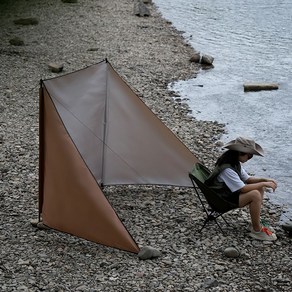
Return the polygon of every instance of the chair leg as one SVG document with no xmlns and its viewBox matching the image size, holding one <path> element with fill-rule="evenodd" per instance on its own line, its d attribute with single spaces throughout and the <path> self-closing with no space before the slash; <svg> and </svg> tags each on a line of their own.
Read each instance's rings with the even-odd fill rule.
<svg viewBox="0 0 292 292">
<path fill-rule="evenodd" d="M 225 233 L 218 222 L 216 218 L 214 219 L 217 225 L 221 231 L 224 236 L 225 236 Z"/>
<path fill-rule="evenodd" d="M 208 215 L 203 224 L 203 225 L 199 231 L 200 234 L 201 232 L 205 227 L 209 221 L 215 221 L 215 222 L 219 228 L 221 232 L 225 237 L 226 234 L 225 233 L 218 222 L 216 218 L 218 217 L 215 217 L 211 214 L 213 213 L 209 214 Z M 225 218 L 224 221 L 226 221 Z"/>
<path fill-rule="evenodd" d="M 206 224 L 210 221 L 209 218 L 206 218 L 200 230 L 199 229 L 199 233 L 201 233 L 201 231 L 205 228 Z"/>
<path fill-rule="evenodd" d="M 222 215 L 221 217 L 224 221 L 226 224 L 226 225 L 231 226 L 231 224 L 227 221 L 226 220 Z"/>
</svg>

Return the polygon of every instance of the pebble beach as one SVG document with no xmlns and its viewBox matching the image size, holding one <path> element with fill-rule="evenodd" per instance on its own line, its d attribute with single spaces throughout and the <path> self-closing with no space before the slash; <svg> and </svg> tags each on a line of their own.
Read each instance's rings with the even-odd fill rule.
<svg viewBox="0 0 292 292">
<path fill-rule="evenodd" d="M 221 233 L 216 224 L 210 223 L 202 232 L 198 233 L 204 219 L 204 214 L 193 189 L 184 188 L 141 186 L 105 187 L 104 193 L 120 218 L 140 247 L 150 246 L 160 251 L 161 255 L 156 259 L 142 260 L 135 254 L 104 246 L 53 230 L 36 228 L 30 223 L 38 217 L 38 207 L 39 81 L 85 68 L 106 58 L 139 97 L 181 140 L 205 165 L 211 168 L 220 153 L 220 137 L 225 129 L 223 124 L 197 120 L 192 114 L 185 100 L 167 88 L 171 82 L 195 77 L 201 70 L 200 65 L 190 61 L 195 51 L 169 21 L 162 18 L 153 3 L 145 4 L 151 14 L 144 18 L 134 14 L 134 0 L 79 0 L 74 3 L 66 3 L 62 1 L 18 0 L 0 2 L 0 60 L 1 68 L 0 91 L 0 269 L 0 291 L 190 291 L 290 291 L 292 284 L 292 264 L 291 239 L 278 224 L 282 209 L 266 200 L 262 215 L 263 219 L 274 227 L 278 240 L 272 243 L 256 241 L 248 236 L 249 209 L 234 210 L 225 216 L 232 225 L 228 226 L 220 221 L 226 235 Z M 53 74 L 47 65 L 51 63 L 64 64 L 64 70 Z M 37 23 L 26 25 L 17 24 L 16 19 L 37 18 Z M 237 256 L 231 257 L 226 254 L 227 247 L 238 251 Z"/>
</svg>

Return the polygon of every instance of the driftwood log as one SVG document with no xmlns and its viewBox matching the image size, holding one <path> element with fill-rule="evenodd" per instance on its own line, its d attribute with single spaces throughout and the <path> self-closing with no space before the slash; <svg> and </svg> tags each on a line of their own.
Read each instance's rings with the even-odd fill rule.
<svg viewBox="0 0 292 292">
<path fill-rule="evenodd" d="M 250 84 L 248 83 L 243 85 L 244 86 L 244 90 L 245 92 L 249 91 L 253 91 L 270 90 L 277 90 L 279 88 L 278 84 L 274 83 L 258 83 Z"/>
</svg>

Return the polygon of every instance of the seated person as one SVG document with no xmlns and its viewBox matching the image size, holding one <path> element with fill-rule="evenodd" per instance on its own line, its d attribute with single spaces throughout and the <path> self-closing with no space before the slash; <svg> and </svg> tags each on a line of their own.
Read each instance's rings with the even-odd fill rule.
<svg viewBox="0 0 292 292">
<path fill-rule="evenodd" d="M 250 159 L 255 155 L 263 156 L 264 151 L 263 151 L 262 147 L 253 140 L 241 137 L 239 137 L 224 145 L 228 150 L 219 157 L 212 172 L 205 183 L 210 187 L 216 189 L 217 193 L 230 203 L 231 207 L 237 207 L 241 208 L 248 205 L 252 222 L 250 236 L 258 240 L 273 241 L 277 239 L 276 235 L 269 229 L 261 225 L 260 220 L 261 207 L 262 205 L 265 188 L 271 188 L 274 192 L 277 187 L 277 184 L 275 180 L 268 178 L 260 178 L 249 176 L 241 165 Z"/>
</svg>

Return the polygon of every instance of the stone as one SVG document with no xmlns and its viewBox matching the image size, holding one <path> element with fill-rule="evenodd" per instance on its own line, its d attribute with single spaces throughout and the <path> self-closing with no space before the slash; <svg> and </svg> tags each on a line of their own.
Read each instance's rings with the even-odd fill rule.
<svg viewBox="0 0 292 292">
<path fill-rule="evenodd" d="M 39 21 L 37 18 L 33 18 L 33 17 L 31 18 L 23 18 L 15 20 L 14 19 L 14 24 L 19 25 L 36 25 L 40 22 Z"/>
<path fill-rule="evenodd" d="M 196 53 L 191 56 L 191 57 L 189 61 L 191 62 L 198 63 L 200 62 L 201 58 L 201 56 L 199 52 Z"/>
<path fill-rule="evenodd" d="M 39 220 L 37 219 L 31 219 L 30 222 L 33 227 L 37 227 L 37 225 L 39 222 Z"/>
<path fill-rule="evenodd" d="M 134 15 L 138 16 L 142 16 L 142 17 L 146 16 L 150 16 L 150 12 L 149 10 L 143 2 L 142 0 L 136 0 L 134 4 Z"/>
<path fill-rule="evenodd" d="M 38 222 L 36 226 L 37 226 L 38 229 L 41 229 L 46 230 L 51 229 L 42 222 Z"/>
<path fill-rule="evenodd" d="M 64 65 L 63 64 L 55 63 L 49 63 L 48 66 L 51 71 L 51 72 L 56 73 L 60 73 L 63 69 Z"/>
<path fill-rule="evenodd" d="M 224 254 L 225 256 L 229 258 L 237 258 L 241 255 L 240 254 L 239 250 L 235 247 L 227 247 L 226 249 L 225 247 Z"/>
<path fill-rule="evenodd" d="M 201 64 L 210 65 L 212 65 L 214 60 L 214 59 L 213 57 L 209 55 L 203 54 L 201 58 Z"/>
<path fill-rule="evenodd" d="M 63 3 L 78 3 L 78 0 L 62 0 Z"/>
<path fill-rule="evenodd" d="M 210 288 L 215 287 L 219 285 L 219 283 L 215 278 L 211 277 L 212 278 L 207 278 L 204 283 L 203 286 L 203 288 L 207 289 Z"/>
<path fill-rule="evenodd" d="M 99 48 L 90 48 L 86 51 L 93 52 L 95 52 L 99 50 Z"/>
<path fill-rule="evenodd" d="M 154 248 L 149 246 L 144 246 L 146 247 L 141 248 L 139 253 L 138 254 L 139 259 L 144 260 L 149 259 L 156 258 L 160 256 L 161 256 L 161 252 L 158 250 Z"/>
<path fill-rule="evenodd" d="M 9 42 L 11 45 L 18 46 L 24 46 L 24 42 L 23 39 L 22 39 L 19 37 L 15 37 L 11 39 L 10 38 Z"/>
<path fill-rule="evenodd" d="M 292 222 L 288 222 L 281 225 L 281 226 L 283 229 L 284 230 L 287 232 L 288 232 L 289 236 L 292 236 Z"/>
</svg>

